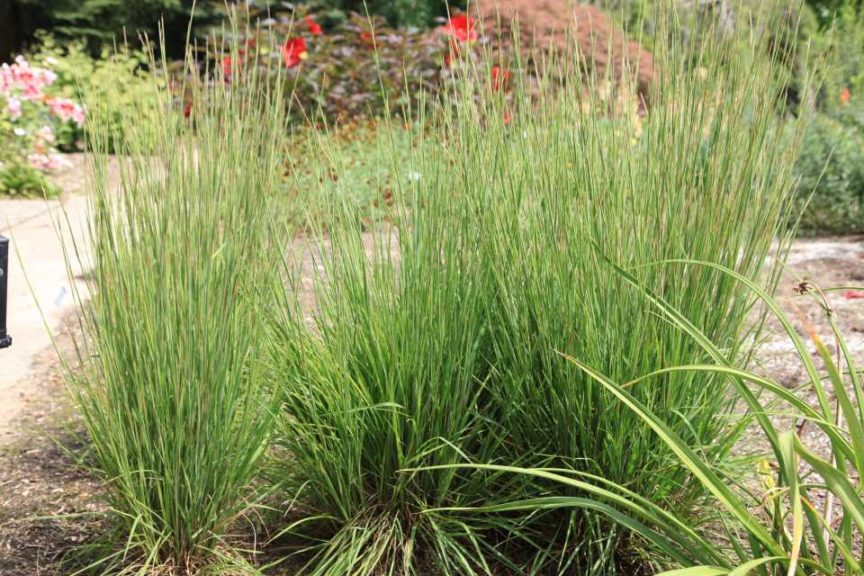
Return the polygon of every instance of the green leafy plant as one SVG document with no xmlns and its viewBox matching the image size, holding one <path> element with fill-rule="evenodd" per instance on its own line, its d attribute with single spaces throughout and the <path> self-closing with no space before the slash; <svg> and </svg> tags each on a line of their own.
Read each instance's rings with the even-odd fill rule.
<svg viewBox="0 0 864 576">
<path fill-rule="evenodd" d="M 0 193 L 10 196 L 31 197 L 52 197 L 58 195 L 60 191 L 57 186 L 50 182 L 42 171 L 33 167 L 21 164 L 15 164 L 10 166 L 0 167 Z"/>
<path fill-rule="evenodd" d="M 187 118 L 176 108 L 166 81 L 157 93 L 163 113 L 140 123 L 126 123 L 123 141 L 114 143 L 112 117 L 94 113 L 88 134 L 95 153 L 91 202 L 92 216 L 85 245 L 92 258 L 92 272 L 87 282 L 90 301 L 80 300 L 80 319 L 87 335 L 80 344 L 82 372 L 71 374 L 71 386 L 92 443 L 96 470 L 105 483 L 114 540 L 93 567 L 108 573 L 134 574 L 245 573 L 252 570 L 235 550 L 245 544 L 231 537 L 231 528 L 254 506 L 257 497 L 251 485 L 271 429 L 269 395 L 264 391 L 262 309 L 268 303 L 258 296 L 280 281 L 270 258 L 269 201 L 279 183 L 285 130 L 283 96 L 264 87 L 261 77 L 252 73 L 234 81 L 230 90 L 221 84 L 196 93 L 196 113 Z M 109 181 L 107 151 L 118 145 L 120 179 L 116 186 Z"/>
<path fill-rule="evenodd" d="M 844 234 L 864 232 L 864 138 L 853 122 L 843 122 L 824 113 L 816 117 L 804 136 L 802 152 L 796 167 L 800 179 L 797 185 L 799 205 L 806 208 L 802 214 L 800 225 L 801 232 L 807 234 L 833 233 Z M 853 113 L 851 109 L 861 110 L 857 100 L 844 113 L 845 118 L 850 119 Z"/>
</svg>

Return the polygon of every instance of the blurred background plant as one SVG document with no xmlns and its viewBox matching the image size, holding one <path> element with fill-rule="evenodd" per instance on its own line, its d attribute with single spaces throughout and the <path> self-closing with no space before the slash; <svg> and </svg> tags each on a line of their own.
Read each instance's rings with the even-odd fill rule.
<svg viewBox="0 0 864 576">
<path fill-rule="evenodd" d="M 149 103 L 158 75 L 148 68 L 145 55 L 138 49 L 140 36 L 157 36 L 161 17 L 166 64 L 181 58 L 188 31 L 195 39 L 216 38 L 222 43 L 245 42 L 248 47 L 227 69 L 244 67 L 257 58 L 285 59 L 282 46 L 265 46 L 262 37 L 273 34 L 281 42 L 302 37 L 305 49 L 282 77 L 291 96 L 291 129 L 300 134 L 308 125 L 338 124 L 350 126 L 387 116 L 415 117 L 433 105 L 452 75 L 450 50 L 440 28 L 449 14 L 466 7 L 462 2 L 451 3 L 449 11 L 445 0 L 400 0 L 396 1 L 320 0 L 293 3 L 259 0 L 244 2 L 200 1 L 193 7 L 191 0 L 86 0 L 80 3 L 67 0 L 5 0 L 0 8 L 0 56 L 7 60 L 22 51 L 32 63 L 51 69 L 58 76 L 51 88 L 57 96 L 81 101 L 80 93 L 95 94 L 101 103 L 98 112 L 112 117 L 115 139 L 123 138 L 124 114 L 146 115 L 164 112 Z M 806 209 L 799 228 L 804 235 L 864 233 L 861 210 L 864 185 L 856 159 L 861 157 L 864 81 L 864 14 L 859 0 L 809 0 L 805 2 L 700 0 L 680 3 L 698 18 L 682 19 L 675 33 L 687 41 L 706 41 L 692 29 L 692 22 L 713 22 L 720 29 L 744 25 L 741 16 L 746 10 L 780 14 L 787 31 L 774 32 L 776 53 L 786 71 L 784 96 L 792 105 L 790 114 L 816 111 L 818 118 L 805 138 L 804 151 L 798 165 L 798 206 Z M 644 48 L 653 50 L 657 30 L 656 13 L 663 2 L 656 0 L 596 0 L 620 25 L 637 35 Z M 80 149 L 81 131 L 75 124 L 54 125 L 54 146 L 59 151 Z M 32 189 L 39 177 L 32 169 L 7 172 L 4 185 L 7 190 Z M 225 67 L 227 54 L 201 52 L 198 57 L 200 75 Z M 801 82 L 814 71 L 824 78 L 822 87 L 808 102 L 801 102 Z M 224 24 L 232 12 L 250 25 L 232 34 Z M 495 50 L 489 34 L 471 46 L 471 51 Z M 187 94 L 176 94 L 187 113 L 192 105 Z M 5 149 L 25 142 L 7 139 Z"/>
<path fill-rule="evenodd" d="M 864 233 L 864 174 L 861 169 L 864 156 L 864 45 L 864 12 L 859 2 L 841 3 L 823 2 L 815 8 L 807 8 L 812 22 L 825 21 L 824 12 L 829 5 L 838 5 L 831 18 L 820 27 L 809 26 L 809 37 L 813 52 L 818 55 L 824 79 L 822 88 L 810 106 L 816 110 L 817 116 L 805 137 L 804 150 L 799 160 L 797 171 L 800 178 L 798 200 L 800 207 L 808 206 L 802 215 L 801 232 L 810 235 L 829 233 L 836 234 Z"/>
<path fill-rule="evenodd" d="M 446 17 L 451 11 L 465 9 L 467 2 L 463 0 L 450 1 L 446 0 L 308 0 L 301 3 L 309 9 L 319 12 L 325 17 L 334 21 L 351 19 L 351 14 L 372 15 L 380 16 L 391 26 L 403 28 L 425 28 L 435 23 L 437 19 Z"/>
<path fill-rule="evenodd" d="M 215 8 L 217 2 L 182 0 L 4 0 L 0 5 L 0 60 L 7 59 L 14 53 L 25 49 L 37 40 L 36 35 L 39 30 L 49 30 L 62 42 L 82 42 L 93 57 L 100 56 L 104 47 L 122 43 L 126 40 L 135 42 L 141 34 L 156 39 L 161 21 L 165 34 L 165 50 L 170 58 L 183 59 L 186 42 L 186 34 L 193 12 L 198 25 L 205 26 L 219 18 L 218 12 Z"/>
<path fill-rule="evenodd" d="M 151 73 L 148 56 L 143 49 L 134 49 L 127 44 L 116 47 L 104 45 L 97 57 L 92 56 L 84 41 L 61 42 L 54 36 L 40 32 L 37 36 L 38 42 L 28 56 L 32 61 L 41 65 L 50 66 L 56 77 L 52 86 L 53 92 L 62 97 L 81 101 L 91 114 L 100 114 L 99 123 L 107 128 L 111 136 L 107 145 L 112 152 L 124 137 L 125 128 L 132 123 L 150 119 L 160 112 L 157 95 L 165 79 L 160 75 Z M 65 151 L 82 149 L 84 141 L 83 125 L 67 124 L 58 133 L 58 147 Z"/>
<path fill-rule="evenodd" d="M 54 195 L 58 192 L 43 176 L 62 167 L 66 163 L 57 150 L 60 144 L 58 136 L 81 128 L 85 117 L 85 109 L 74 100 L 62 97 L 56 90 L 57 75 L 51 68 L 34 66 L 23 56 L 18 56 L 11 65 L 5 63 L 0 69 L 0 103 L 3 107 L 0 111 L 0 193 L 23 196 Z"/>
<path fill-rule="evenodd" d="M 799 207 L 803 209 L 799 230 L 806 235 L 856 233 L 864 233 L 864 134 L 859 127 L 845 123 L 829 114 L 821 114 L 816 117 L 804 136 L 803 149 L 796 168 L 799 177 L 797 198 Z"/>
<path fill-rule="evenodd" d="M 347 13 L 335 18 L 325 11 L 320 18 L 304 8 L 296 10 L 275 10 L 249 4 L 231 10 L 240 20 L 249 22 L 249 26 L 239 30 L 242 38 L 228 38 L 235 33 L 219 25 L 210 29 L 210 34 L 219 38 L 224 45 L 237 42 L 248 47 L 241 53 L 241 62 L 231 62 L 229 55 L 210 55 L 228 69 L 248 67 L 253 61 L 264 66 L 264 60 L 275 59 L 283 60 L 289 71 L 283 78 L 293 99 L 292 113 L 296 124 L 352 123 L 362 119 L 388 116 L 388 110 L 398 115 L 409 115 L 408 110 L 417 111 L 440 84 L 442 61 L 447 50 L 426 30 L 392 28 L 382 16 L 367 17 L 356 13 Z M 263 39 L 274 36 L 287 42 L 302 38 L 305 57 L 285 60 L 285 51 L 268 45 Z"/>
<path fill-rule="evenodd" d="M 786 72 L 784 92 L 793 113 L 816 112 L 816 118 L 805 136 L 804 147 L 796 169 L 799 180 L 796 204 L 803 212 L 799 232 L 807 235 L 864 233 L 864 181 L 861 177 L 860 159 L 864 153 L 864 129 L 861 96 L 864 92 L 864 6 L 860 0 L 809 0 L 798 2 L 783 0 L 753 1 L 695 0 L 682 3 L 699 12 L 700 18 L 740 24 L 734 13 L 747 10 L 765 13 L 774 12 L 780 16 L 774 21 L 782 24 L 786 31 L 776 27 L 773 33 L 777 54 Z M 655 15 L 661 0 L 596 0 L 595 3 L 609 10 L 624 26 L 643 35 L 643 43 L 650 48 L 656 34 Z M 822 78 L 821 88 L 806 102 L 801 101 L 801 89 L 805 78 L 814 72 Z M 679 31 L 685 39 L 701 42 L 699 35 L 692 34 L 684 21 Z"/>
</svg>

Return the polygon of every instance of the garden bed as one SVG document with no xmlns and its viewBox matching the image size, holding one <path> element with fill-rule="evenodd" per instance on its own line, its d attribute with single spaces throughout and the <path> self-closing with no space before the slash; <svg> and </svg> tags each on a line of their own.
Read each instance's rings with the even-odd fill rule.
<svg viewBox="0 0 864 576">
<path fill-rule="evenodd" d="M 81 460 L 86 458 L 86 443 L 81 441 L 80 422 L 71 407 L 64 390 L 62 368 L 52 350 L 39 356 L 38 368 L 27 380 L 27 387 L 40 390 L 40 401 L 30 404 L 26 415 L 17 422 L 15 432 L 0 450 L 0 570 L 4 576 L 59 576 L 70 573 L 61 562 L 69 554 L 96 540 L 106 528 L 99 512 L 103 510 L 97 496 L 100 489 L 98 482 L 83 469 Z M 864 237 L 797 240 L 791 249 L 788 268 L 779 286 L 779 300 L 801 334 L 806 336 L 805 321 L 827 340 L 827 327 L 821 310 L 816 303 L 797 294 L 795 290 L 802 278 L 819 283 L 823 288 L 860 282 L 864 276 Z M 764 341 L 757 358 L 762 370 L 775 375 L 787 386 L 794 387 L 803 383 L 803 373 L 794 350 L 777 322 L 769 319 Z M 864 364 L 864 299 L 846 299 L 841 292 L 830 297 L 838 322 L 848 336 L 848 343 L 856 358 Z M 302 254 L 301 282 L 305 300 L 311 307 L 316 265 L 305 241 L 299 239 L 294 242 L 294 254 Z M 61 352 L 71 359 L 73 352 L 73 335 L 77 334 L 75 320 L 70 317 L 63 325 L 58 341 Z M 371 234 L 363 241 L 371 253 Z"/>
</svg>

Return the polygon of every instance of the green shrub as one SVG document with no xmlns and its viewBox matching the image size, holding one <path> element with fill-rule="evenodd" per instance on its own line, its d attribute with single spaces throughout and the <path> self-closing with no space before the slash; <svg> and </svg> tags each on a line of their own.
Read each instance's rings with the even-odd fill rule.
<svg viewBox="0 0 864 576">
<path fill-rule="evenodd" d="M 385 18 L 390 25 L 402 28 L 411 27 L 428 27 L 434 24 L 437 18 L 445 18 L 449 11 L 465 7 L 466 2 L 460 1 L 449 2 L 445 0 L 309 0 L 308 4 L 327 13 L 329 17 L 337 19 L 346 17 L 349 13 L 368 14 Z"/>
<path fill-rule="evenodd" d="M 546 496 L 551 486 L 458 467 L 459 463 L 508 461 L 602 475 L 686 515 L 705 493 L 651 428 L 581 370 L 560 361 L 561 350 L 627 381 L 666 363 L 697 363 L 707 356 L 701 346 L 655 316 L 655 308 L 620 280 L 606 258 L 634 270 L 640 281 L 679 307 L 738 363 L 747 359 L 740 344 L 753 325 L 753 296 L 719 271 L 644 266 L 668 258 L 697 258 L 724 265 L 770 289 L 778 271 L 763 268 L 778 233 L 785 229 L 797 144 L 783 145 L 777 90 L 781 80 L 759 41 L 750 43 L 716 41 L 696 53 L 675 43 L 657 53 L 663 75 L 645 119 L 634 116 L 633 87 L 611 87 L 599 77 L 582 84 L 578 57 L 564 58 L 554 75 L 571 81 L 529 97 L 513 66 L 512 92 L 494 84 L 489 62 L 464 62 L 456 71 L 454 103 L 415 127 L 414 139 L 429 138 L 433 145 L 406 147 L 403 139 L 383 134 L 391 152 L 393 196 L 392 224 L 363 240 L 363 224 L 351 216 L 351 180 L 342 179 L 344 159 L 326 138 L 318 151 L 338 191 L 329 241 L 309 242 L 315 266 L 289 292 L 273 327 L 271 358 L 283 398 L 278 442 L 291 455 L 282 462 L 297 487 L 296 523 L 288 531 L 308 538 L 309 573 L 321 575 L 400 573 L 410 574 L 569 573 L 592 574 L 633 573 L 637 558 L 622 534 L 592 511 L 549 512 L 547 501 L 526 518 L 509 515 L 509 501 Z M 728 383 L 718 375 L 663 374 L 631 390 L 669 427 L 713 463 L 721 463 L 736 435 L 727 426 L 732 403 Z M 466 507 L 485 509 L 485 516 L 467 513 Z M 312 280 L 312 296 L 302 287 Z"/>
<path fill-rule="evenodd" d="M 0 167 L 0 195 L 27 197 L 50 197 L 58 195 L 60 191 L 55 185 L 48 180 L 43 172 L 36 168 L 23 164 L 12 164 L 14 165 Z"/>
<path fill-rule="evenodd" d="M 367 118 L 379 118 L 391 115 L 416 115 L 440 90 L 443 63 L 447 52 L 446 43 L 437 41 L 424 30 L 389 28 L 382 17 L 369 18 L 354 14 L 317 35 L 305 18 L 312 15 L 290 11 L 264 11 L 260 9 L 237 7 L 238 20 L 251 22 L 236 39 L 223 28 L 216 28 L 211 32 L 221 39 L 238 42 L 247 46 L 232 64 L 232 69 L 241 70 L 255 65 L 266 66 L 283 62 L 281 44 L 292 38 L 303 38 L 308 49 L 307 58 L 291 66 L 288 72 L 280 76 L 292 101 L 292 117 L 297 124 L 352 123 Z M 221 53 L 210 54 L 213 63 L 211 69 L 217 71 L 221 70 L 226 55 Z M 278 37 L 280 45 L 272 46 L 265 39 Z"/>
<path fill-rule="evenodd" d="M 824 114 L 819 114 L 804 135 L 801 155 L 796 165 L 796 171 L 801 180 L 797 183 L 799 206 L 809 202 L 801 217 L 800 228 L 803 233 L 812 234 L 829 233 L 844 234 L 864 232 L 864 141 L 863 132 L 851 122 L 842 122 Z M 862 108 L 856 105 L 857 111 Z M 846 117 L 851 118 L 851 112 Z"/>
<path fill-rule="evenodd" d="M 114 51 L 104 48 L 98 58 L 92 57 L 83 42 L 76 41 L 60 44 L 52 35 L 40 34 L 37 45 L 30 55 L 32 62 L 51 68 L 58 76 L 52 88 L 59 96 L 83 101 L 90 114 L 100 114 L 96 121 L 110 132 L 109 151 L 114 150 L 122 141 L 126 127 L 143 122 L 156 122 L 155 116 L 161 113 L 157 96 L 164 79 L 149 71 L 149 58 L 141 51 L 132 50 L 127 47 Z M 65 131 L 58 132 L 58 139 L 62 149 L 68 150 L 76 148 L 76 142 L 83 142 L 83 128 L 69 125 Z"/>
<path fill-rule="evenodd" d="M 196 113 L 187 118 L 172 108 L 173 96 L 164 81 L 157 94 L 164 113 L 136 123 L 126 120 L 124 137 L 119 146 L 120 183 L 111 184 L 106 156 L 113 137 L 113 118 L 97 114 L 89 124 L 89 138 L 97 155 L 93 168 L 92 216 L 86 243 L 93 260 L 87 283 L 91 300 L 81 303 L 80 314 L 86 337 L 80 345 L 82 372 L 72 374 L 71 386 L 92 443 L 97 472 L 104 481 L 115 538 L 97 567 L 107 573 L 133 574 L 247 573 L 235 550 L 247 544 L 232 537 L 232 528 L 252 507 L 256 498 L 251 486 L 271 428 L 269 397 L 263 390 L 262 323 L 269 283 L 281 284 L 270 253 L 269 201 L 279 183 L 285 130 L 283 95 L 264 90 L 259 76 L 247 75 L 227 89 L 220 84 L 196 93 Z"/>
</svg>

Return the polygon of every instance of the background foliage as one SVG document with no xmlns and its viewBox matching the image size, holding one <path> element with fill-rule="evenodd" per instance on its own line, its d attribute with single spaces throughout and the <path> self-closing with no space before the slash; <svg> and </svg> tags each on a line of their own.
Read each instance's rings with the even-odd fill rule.
<svg viewBox="0 0 864 576">
<path fill-rule="evenodd" d="M 313 0 L 305 2 L 309 7 L 315 9 L 319 8 L 324 12 L 337 16 L 340 12 L 344 14 L 352 13 L 377 15 L 386 19 L 392 26 L 401 26 L 426 27 L 433 23 L 436 18 L 442 18 L 447 16 L 450 10 L 457 10 L 465 7 L 466 2 L 462 0 L 451 1 L 443 0 Z"/>
<path fill-rule="evenodd" d="M 98 56 L 105 46 L 120 44 L 127 40 L 135 44 L 142 34 L 157 39 L 160 20 L 164 23 L 166 52 L 173 58 L 182 58 L 193 5 L 191 0 L 7 0 L 7 14 L 5 18 L 0 15 L 0 23 L 4 22 L 15 42 L 8 49 L 7 55 L 0 52 L 0 58 L 8 58 L 14 51 L 20 51 L 33 43 L 38 30 L 48 30 L 62 42 L 82 42 L 93 56 Z M 214 4 L 205 1 L 196 2 L 194 11 L 196 26 L 206 27 L 216 21 L 218 14 Z"/>
<path fill-rule="evenodd" d="M 99 121 L 110 133 L 109 149 L 114 150 L 123 138 L 127 127 L 134 123 L 153 119 L 160 110 L 156 97 L 160 86 L 165 79 L 151 73 L 147 55 L 142 51 L 123 46 L 115 51 L 106 45 L 97 57 L 93 57 L 83 41 L 61 42 L 53 36 L 42 33 L 38 35 L 39 43 L 31 54 L 31 61 L 41 64 L 50 64 L 57 75 L 55 90 L 65 97 L 81 100 L 90 113 L 99 115 Z M 83 129 L 79 129 L 61 134 L 61 146 L 70 147 L 75 141 L 84 142 Z"/>
</svg>

